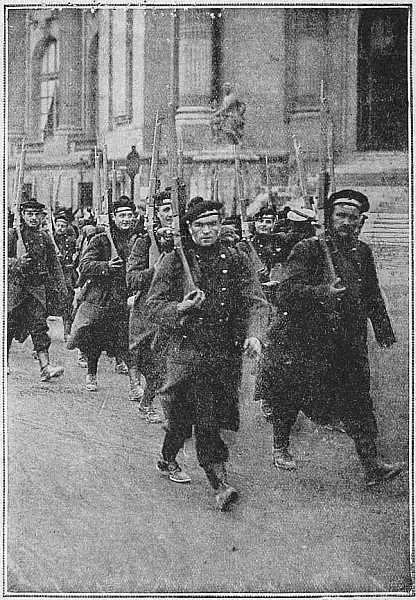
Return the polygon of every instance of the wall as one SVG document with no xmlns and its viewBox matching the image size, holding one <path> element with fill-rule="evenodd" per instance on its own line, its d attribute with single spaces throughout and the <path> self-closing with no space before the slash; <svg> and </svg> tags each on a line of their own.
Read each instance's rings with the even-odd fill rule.
<svg viewBox="0 0 416 600">
<path fill-rule="evenodd" d="M 146 9 L 145 18 L 144 77 L 144 148 L 147 153 L 151 152 L 155 116 L 157 109 L 166 114 L 169 98 L 170 64 L 170 28 L 171 16 L 169 10 L 155 9 Z M 165 135 L 163 131 L 164 127 L 162 131 L 162 146 L 165 146 Z"/>
<path fill-rule="evenodd" d="M 282 152 L 286 150 L 286 137 L 284 121 L 284 69 L 285 65 L 284 46 L 284 9 L 268 8 L 236 9 L 228 8 L 223 10 L 223 46 L 222 81 L 228 81 L 234 86 L 239 98 L 247 103 L 244 145 L 258 151 L 267 151 Z"/>
</svg>

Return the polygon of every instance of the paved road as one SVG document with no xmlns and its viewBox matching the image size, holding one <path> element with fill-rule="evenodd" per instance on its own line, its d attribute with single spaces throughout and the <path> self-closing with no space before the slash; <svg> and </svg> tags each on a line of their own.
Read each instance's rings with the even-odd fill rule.
<svg viewBox="0 0 416 600">
<path fill-rule="evenodd" d="M 128 378 L 114 373 L 112 362 L 104 356 L 99 367 L 99 393 L 90 394 L 84 390 L 85 371 L 76 365 L 76 355 L 64 348 L 60 320 L 51 322 L 53 338 L 52 357 L 63 362 L 67 370 L 63 379 L 48 384 L 39 382 L 38 365 L 31 357 L 31 343 L 13 344 L 8 390 L 7 416 L 8 432 L 8 590 L 13 592 L 86 593 L 209 592 L 250 593 L 349 592 L 406 592 L 410 589 L 408 485 L 407 475 L 373 491 L 366 490 L 352 442 L 344 435 L 327 431 L 303 417 L 293 438 L 293 449 L 300 462 L 297 473 L 276 472 L 270 460 L 271 432 L 252 400 L 253 378 L 247 367 L 242 392 L 242 429 L 231 442 L 230 478 L 242 493 L 240 503 L 228 514 L 217 513 L 202 471 L 197 465 L 193 445 L 186 446 L 186 457 L 179 457 L 193 477 L 192 485 L 178 485 L 163 479 L 154 467 L 163 435 L 159 425 L 148 425 L 139 418 L 136 405 L 127 400 Z M 408 441 L 407 341 L 406 334 L 407 298 L 405 288 L 397 283 L 386 290 L 392 315 L 401 340 L 391 352 L 381 352 L 370 343 L 374 393 L 380 428 L 380 453 L 391 459 L 407 459 Z"/>
</svg>

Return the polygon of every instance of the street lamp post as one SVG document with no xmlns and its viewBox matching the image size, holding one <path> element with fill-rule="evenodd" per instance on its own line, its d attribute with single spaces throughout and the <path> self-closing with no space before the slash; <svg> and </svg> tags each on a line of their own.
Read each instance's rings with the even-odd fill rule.
<svg viewBox="0 0 416 600">
<path fill-rule="evenodd" d="M 130 198 L 134 203 L 134 181 L 135 177 L 139 171 L 140 167 L 140 158 L 135 146 L 133 146 L 126 158 L 126 170 L 130 178 Z"/>
</svg>

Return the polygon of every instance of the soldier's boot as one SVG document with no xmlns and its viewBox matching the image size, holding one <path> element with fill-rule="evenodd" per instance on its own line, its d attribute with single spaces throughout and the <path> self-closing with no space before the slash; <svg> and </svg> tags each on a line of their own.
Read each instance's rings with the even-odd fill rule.
<svg viewBox="0 0 416 600">
<path fill-rule="evenodd" d="M 10 374 L 9 357 L 10 350 L 13 338 L 8 335 L 7 338 L 7 375 Z"/>
<path fill-rule="evenodd" d="M 227 483 L 227 475 L 224 463 L 215 463 L 203 468 L 208 480 L 214 491 L 217 509 L 223 512 L 228 510 L 231 504 L 238 499 L 238 491 Z"/>
<path fill-rule="evenodd" d="M 129 400 L 139 402 L 142 398 L 144 394 L 144 390 L 142 386 L 141 387 L 140 375 L 136 366 L 132 366 L 128 368 L 129 381 L 130 383 Z"/>
<path fill-rule="evenodd" d="M 373 487 L 382 483 L 393 479 L 401 474 L 405 466 L 404 462 L 390 463 L 386 463 L 378 459 L 376 445 L 374 440 L 363 440 L 359 439 L 355 441 L 356 449 L 365 473 L 365 481 L 367 487 Z"/>
<path fill-rule="evenodd" d="M 273 448 L 272 457 L 273 463 L 275 467 L 281 469 L 290 471 L 291 470 L 297 470 L 297 465 L 296 461 L 292 455 L 289 451 L 287 447 L 282 447 L 280 448 Z"/>
<path fill-rule="evenodd" d="M 122 375 L 127 375 L 129 372 L 128 368 L 124 360 L 123 361 L 120 357 L 116 356 L 115 359 L 115 373 Z"/>
<path fill-rule="evenodd" d="M 49 361 L 49 354 L 47 350 L 42 351 L 37 352 L 41 373 L 41 381 L 48 381 L 53 378 L 56 378 L 63 375 L 65 369 L 61 366 L 52 366 Z"/>
<path fill-rule="evenodd" d="M 71 320 L 67 319 L 64 319 L 64 341 L 67 342 L 69 338 L 71 330 Z"/>
</svg>

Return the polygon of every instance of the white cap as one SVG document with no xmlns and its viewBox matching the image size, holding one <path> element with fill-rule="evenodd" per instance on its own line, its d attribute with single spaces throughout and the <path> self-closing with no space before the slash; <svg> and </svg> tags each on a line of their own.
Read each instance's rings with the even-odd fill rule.
<svg viewBox="0 0 416 600">
<path fill-rule="evenodd" d="M 287 214 L 287 219 L 293 221 L 299 222 L 311 220 L 315 220 L 316 216 L 314 210 L 305 208 L 298 209 L 294 209 L 290 210 Z"/>
</svg>

